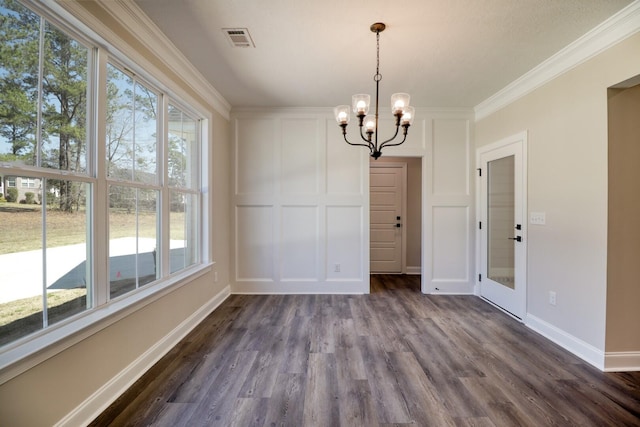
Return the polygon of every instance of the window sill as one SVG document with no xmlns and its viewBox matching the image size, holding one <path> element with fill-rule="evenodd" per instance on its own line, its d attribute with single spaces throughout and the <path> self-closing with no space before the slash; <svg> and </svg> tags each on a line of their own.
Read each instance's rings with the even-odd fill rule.
<svg viewBox="0 0 640 427">
<path fill-rule="evenodd" d="M 0 354 L 0 385 L 23 373 L 41 363 L 135 312 L 200 277 L 212 271 L 213 262 L 198 265 L 169 277 L 155 285 L 142 288 L 128 296 L 115 300 L 97 308 L 92 309 L 60 323 L 49 327 L 8 345 Z"/>
</svg>

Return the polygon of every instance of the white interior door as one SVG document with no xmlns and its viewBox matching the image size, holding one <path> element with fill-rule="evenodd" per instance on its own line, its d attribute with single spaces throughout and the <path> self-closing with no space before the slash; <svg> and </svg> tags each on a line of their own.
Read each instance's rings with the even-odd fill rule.
<svg viewBox="0 0 640 427">
<path fill-rule="evenodd" d="M 403 224 L 404 216 L 403 212 L 404 196 L 406 189 L 406 165 L 388 164 L 382 163 L 378 165 L 371 165 L 370 172 L 370 267 L 371 273 L 403 273 L 403 255 L 404 229 Z"/>
<path fill-rule="evenodd" d="M 484 147 L 479 150 L 479 164 L 481 172 L 480 187 L 480 295 L 522 320 L 526 312 L 526 202 L 526 164 L 525 160 L 526 146 L 526 134 L 519 134 L 488 147 Z"/>
</svg>

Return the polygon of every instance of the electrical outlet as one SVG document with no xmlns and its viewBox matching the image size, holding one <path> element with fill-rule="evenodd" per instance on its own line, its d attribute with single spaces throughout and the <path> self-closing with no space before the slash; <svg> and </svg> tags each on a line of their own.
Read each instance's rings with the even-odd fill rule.
<svg viewBox="0 0 640 427">
<path fill-rule="evenodd" d="M 549 294 L 549 304 L 555 306 L 557 301 L 556 300 L 556 292 L 552 291 L 550 291 Z"/>
<path fill-rule="evenodd" d="M 546 223 L 546 213 L 544 212 L 531 212 L 530 215 L 530 222 L 531 224 L 540 225 L 545 225 Z"/>
<path fill-rule="evenodd" d="M 339 264 L 335 264 L 334 267 L 334 272 L 339 273 L 341 270 L 341 265 Z"/>
</svg>

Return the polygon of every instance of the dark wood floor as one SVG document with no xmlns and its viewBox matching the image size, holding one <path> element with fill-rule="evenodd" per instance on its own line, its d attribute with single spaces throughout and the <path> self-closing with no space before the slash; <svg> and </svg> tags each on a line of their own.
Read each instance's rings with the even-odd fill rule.
<svg viewBox="0 0 640 427">
<path fill-rule="evenodd" d="M 601 373 L 474 296 L 426 296 L 419 293 L 419 276 L 372 276 L 371 295 L 320 295 L 232 296 L 100 416 L 92 425 L 223 426 L 374 426 L 390 425 L 439 426 L 640 426 L 640 373 Z"/>
</svg>

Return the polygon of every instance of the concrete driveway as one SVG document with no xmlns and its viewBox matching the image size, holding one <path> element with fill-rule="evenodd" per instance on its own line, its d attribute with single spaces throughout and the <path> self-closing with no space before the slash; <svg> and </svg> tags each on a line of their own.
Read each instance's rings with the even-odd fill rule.
<svg viewBox="0 0 640 427">
<path fill-rule="evenodd" d="M 38 250 L 0 255 L 0 303 L 41 295 L 45 286 L 48 291 L 59 289 L 67 289 L 85 286 L 87 252 L 85 244 L 77 244 L 46 249 L 47 278 L 43 285 L 43 250 Z M 110 261 L 110 280 L 135 276 L 135 267 L 136 239 L 132 237 L 111 240 L 109 249 Z M 139 238 L 138 243 L 138 275 L 142 276 L 153 273 L 155 264 L 152 253 L 156 245 L 154 239 L 146 238 Z M 182 241 L 178 242 L 171 241 L 171 246 L 177 250 L 172 249 L 171 257 L 172 271 L 174 271 L 174 265 L 179 263 L 185 251 L 178 248 L 184 245 Z"/>
</svg>

